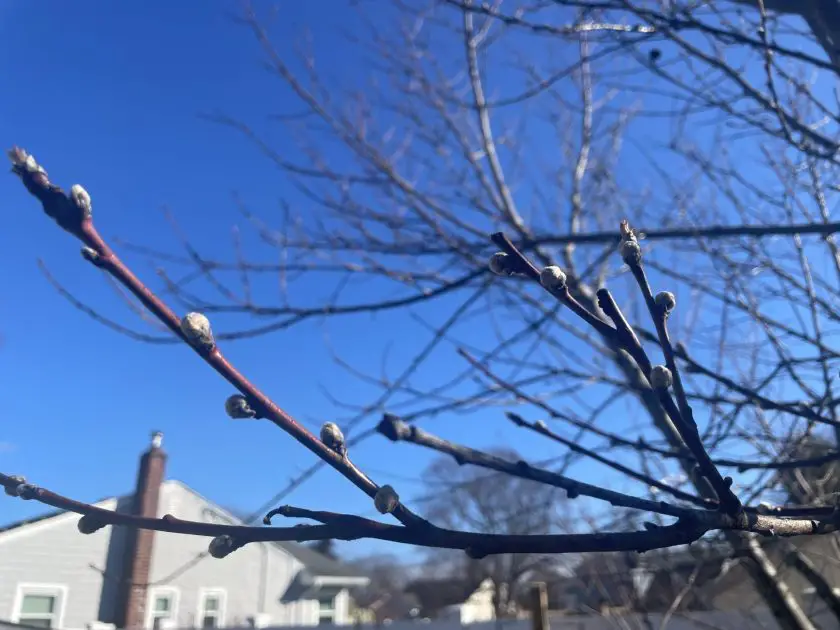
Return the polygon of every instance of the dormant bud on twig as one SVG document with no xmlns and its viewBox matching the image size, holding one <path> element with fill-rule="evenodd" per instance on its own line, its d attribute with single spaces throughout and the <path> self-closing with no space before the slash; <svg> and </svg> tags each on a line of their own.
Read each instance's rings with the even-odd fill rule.
<svg viewBox="0 0 840 630">
<path fill-rule="evenodd" d="M 374 499 L 374 503 L 377 510 L 383 514 L 388 514 L 393 512 L 399 505 L 399 497 L 395 490 L 389 485 L 384 485 L 377 490 Z"/>
<path fill-rule="evenodd" d="M 179 324 L 182 332 L 190 344 L 196 347 L 207 351 L 212 350 L 215 346 L 215 342 L 209 320 L 202 313 L 192 312 L 184 316 Z"/>
<path fill-rule="evenodd" d="M 567 280 L 566 275 L 560 267 L 556 266 L 548 266 L 540 271 L 539 279 L 542 286 L 549 291 L 561 291 L 566 285 Z"/>
<path fill-rule="evenodd" d="M 633 240 L 626 240 L 621 243 L 620 249 L 622 258 L 626 264 L 630 265 L 639 263 L 641 259 L 641 248 L 637 241 Z"/>
<path fill-rule="evenodd" d="M 26 479 L 23 476 L 15 475 L 10 478 L 18 484 L 14 486 L 8 486 L 4 489 L 6 494 L 10 496 L 17 497 L 19 493 L 19 488 L 26 483 Z"/>
<path fill-rule="evenodd" d="M 70 190 L 70 197 L 74 204 L 82 211 L 84 218 L 90 218 L 92 215 L 92 204 L 90 195 L 80 184 L 74 184 Z"/>
<path fill-rule="evenodd" d="M 80 533 L 85 534 L 91 534 L 105 527 L 106 523 L 99 517 L 92 514 L 87 514 L 82 516 L 78 522 L 77 527 Z"/>
<path fill-rule="evenodd" d="M 220 535 L 211 540 L 208 550 L 211 556 L 218 559 L 222 559 L 231 553 L 234 549 L 234 539 L 228 535 Z"/>
<path fill-rule="evenodd" d="M 15 146 L 12 150 L 8 151 L 8 155 L 16 172 L 25 171 L 32 174 L 39 173 L 46 176 L 47 174 L 44 168 L 38 164 L 33 155 L 29 154 L 23 149 Z"/>
<path fill-rule="evenodd" d="M 540 430 L 542 431 L 546 431 L 548 430 L 548 426 L 546 422 L 542 420 L 537 420 L 535 423 L 535 427 Z"/>
<path fill-rule="evenodd" d="M 332 422 L 327 422 L 321 427 L 320 434 L 321 442 L 331 450 L 342 456 L 346 455 L 346 445 L 345 438 L 339 426 Z"/>
<path fill-rule="evenodd" d="M 650 375 L 650 383 L 653 388 L 658 389 L 667 389 L 672 385 L 673 379 L 671 371 L 665 366 L 661 365 L 657 365 L 652 367 Z"/>
<path fill-rule="evenodd" d="M 499 276 L 508 276 L 512 274 L 511 266 L 511 259 L 509 255 L 503 252 L 496 252 L 489 258 L 489 269 L 495 274 Z"/>
<path fill-rule="evenodd" d="M 675 295 L 671 292 L 667 291 L 662 291 L 657 293 L 654 299 L 656 304 L 662 311 L 665 315 L 669 315 L 676 305 Z"/>
<path fill-rule="evenodd" d="M 244 419 L 255 418 L 257 415 L 256 411 L 252 408 L 248 400 L 244 395 L 238 394 L 234 394 L 227 398 L 225 402 L 225 410 L 229 417 L 235 419 Z"/>
</svg>

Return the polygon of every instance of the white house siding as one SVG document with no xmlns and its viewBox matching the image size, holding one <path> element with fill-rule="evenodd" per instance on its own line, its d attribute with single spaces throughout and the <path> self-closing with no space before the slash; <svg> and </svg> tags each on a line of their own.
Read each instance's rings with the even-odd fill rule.
<svg viewBox="0 0 840 630">
<path fill-rule="evenodd" d="M 112 528 L 105 528 L 91 535 L 82 535 L 76 527 L 80 516 L 73 514 L 63 514 L 53 518 L 23 526 L 0 534 L 0 618 L 16 621 L 15 605 L 19 584 L 48 584 L 66 588 L 60 622 L 65 629 L 83 629 L 86 623 L 98 617 L 103 581 L 102 574 L 89 566 L 93 564 L 104 570 Z M 114 509 L 116 501 L 106 501 L 97 505 L 106 509 Z"/>
<path fill-rule="evenodd" d="M 493 584 L 488 580 L 483 583 L 461 606 L 460 615 L 460 620 L 462 624 L 470 624 L 490 621 L 494 619 L 495 613 L 493 606 Z"/>
<path fill-rule="evenodd" d="M 150 589 L 148 610 L 157 591 L 171 589 L 175 591 L 177 602 L 177 626 L 183 628 L 199 625 L 199 599 L 202 589 L 219 589 L 226 593 L 224 623 L 229 626 L 246 625 L 249 617 L 257 613 L 266 613 L 270 626 L 313 625 L 318 624 L 318 602 L 314 600 L 283 602 L 282 597 L 303 565 L 296 559 L 275 545 L 269 543 L 249 544 L 223 559 L 206 557 L 196 565 L 180 574 L 172 576 L 174 572 L 199 554 L 206 552 L 209 538 L 157 533 L 152 561 L 150 583 L 166 582 Z M 220 513 L 219 508 L 177 481 L 166 481 L 162 487 L 159 515 L 170 513 L 184 519 L 211 522 L 229 522 L 227 515 Z M 348 623 L 348 596 L 345 590 L 336 600 L 338 623 Z"/>
</svg>

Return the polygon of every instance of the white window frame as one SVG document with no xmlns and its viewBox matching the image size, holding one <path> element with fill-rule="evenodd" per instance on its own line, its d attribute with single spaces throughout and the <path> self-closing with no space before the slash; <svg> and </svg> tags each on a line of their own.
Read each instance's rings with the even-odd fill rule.
<svg viewBox="0 0 840 630">
<path fill-rule="evenodd" d="M 326 615 L 322 615 L 321 600 L 321 595 L 316 595 L 316 600 L 318 603 L 318 618 L 317 622 L 319 626 L 323 623 L 331 625 L 336 625 L 337 609 L 336 602 L 338 595 L 337 591 L 332 597 L 332 607 L 330 610 L 330 616 L 328 622 L 322 622 L 322 617 L 326 619 Z"/>
<path fill-rule="evenodd" d="M 174 587 L 154 587 L 149 590 L 147 602 L 145 626 L 148 630 L 152 630 L 154 626 L 153 624 L 155 617 L 155 601 L 158 597 L 165 596 L 169 596 L 171 603 L 168 619 L 172 622 L 172 625 L 177 625 L 179 601 L 180 601 L 180 590 Z M 163 630 L 168 626 L 161 624 L 161 630 Z"/>
<path fill-rule="evenodd" d="M 217 623 L 217 628 L 225 628 L 226 614 L 227 591 L 222 588 L 200 588 L 198 596 L 198 605 L 196 621 L 196 627 L 200 629 L 204 629 L 204 619 L 207 613 L 205 607 L 207 596 L 216 596 L 219 602 L 219 607 L 216 613 Z"/>
<path fill-rule="evenodd" d="M 56 597 L 56 604 L 55 609 L 52 614 L 53 621 L 51 628 L 58 630 L 63 627 L 67 599 L 69 590 L 67 586 L 62 584 L 42 583 L 18 583 L 15 595 L 11 620 L 14 623 L 19 623 L 25 626 L 27 618 L 21 611 L 25 595 L 47 595 Z"/>
</svg>

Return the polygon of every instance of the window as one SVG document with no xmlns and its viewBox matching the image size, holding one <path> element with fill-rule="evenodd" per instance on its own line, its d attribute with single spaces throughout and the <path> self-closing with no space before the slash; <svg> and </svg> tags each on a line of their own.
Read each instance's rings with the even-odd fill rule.
<svg viewBox="0 0 840 630">
<path fill-rule="evenodd" d="M 152 620 L 151 625 L 153 630 L 161 630 L 166 626 L 165 622 L 174 619 L 174 595 L 170 593 L 159 593 L 154 595 L 151 613 Z"/>
<path fill-rule="evenodd" d="M 52 628 L 56 626 L 55 619 L 57 608 L 57 595 L 35 594 L 24 594 L 19 615 L 19 621 L 24 625 L 41 628 Z"/>
<path fill-rule="evenodd" d="M 330 624 L 334 623 L 335 617 L 335 596 L 331 594 L 323 594 L 318 596 L 319 608 L 319 625 L 324 624 Z"/>
<path fill-rule="evenodd" d="M 200 600 L 199 619 L 200 627 L 209 629 L 222 627 L 224 624 L 223 616 L 224 612 L 224 591 L 215 590 L 201 593 Z"/>
<path fill-rule="evenodd" d="M 28 585 L 20 584 L 18 588 L 14 613 L 12 617 L 12 621 L 28 626 L 40 628 L 59 628 L 61 624 L 61 615 L 66 594 L 66 587 L 58 585 Z"/>
</svg>

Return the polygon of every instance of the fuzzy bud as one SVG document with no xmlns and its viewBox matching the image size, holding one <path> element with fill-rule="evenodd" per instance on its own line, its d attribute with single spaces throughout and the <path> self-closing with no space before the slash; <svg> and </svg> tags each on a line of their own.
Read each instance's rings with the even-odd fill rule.
<svg viewBox="0 0 840 630">
<path fill-rule="evenodd" d="M 629 265 L 638 264 L 641 260 L 642 253 L 641 252 L 641 248 L 637 241 L 633 240 L 626 240 L 621 243 L 620 251 L 622 259 Z"/>
<path fill-rule="evenodd" d="M 328 448 L 342 456 L 346 453 L 346 447 L 345 438 L 339 426 L 332 422 L 327 422 L 321 427 L 320 434 L 320 439 Z"/>
<path fill-rule="evenodd" d="M 508 276 L 512 274 L 511 267 L 511 260 L 509 255 L 503 252 L 496 252 L 489 258 L 489 268 L 495 275 L 502 276 Z"/>
<path fill-rule="evenodd" d="M 377 490 L 374 499 L 374 503 L 377 510 L 383 514 L 388 514 L 393 512 L 399 505 L 399 497 L 395 490 L 389 485 L 384 485 Z"/>
<path fill-rule="evenodd" d="M 92 214 L 92 202 L 89 194 L 80 184 L 74 184 L 70 190 L 70 197 L 74 204 L 82 211 L 84 218 L 90 218 Z"/>
<path fill-rule="evenodd" d="M 225 410 L 228 416 L 233 419 L 244 419 L 255 418 L 257 415 L 256 411 L 251 407 L 247 398 L 240 394 L 234 394 L 227 398 L 225 402 Z"/>
<path fill-rule="evenodd" d="M 668 291 L 662 291 L 657 293 L 654 299 L 657 306 L 667 315 L 676 307 L 676 300 L 674 294 Z"/>
<path fill-rule="evenodd" d="M 567 280 L 566 275 L 560 267 L 556 266 L 548 266 L 541 270 L 539 277 L 540 282 L 543 287 L 550 291 L 561 291 L 566 285 Z"/>
<path fill-rule="evenodd" d="M 102 265 L 102 260 L 100 254 L 95 250 L 87 246 L 81 247 L 81 254 L 83 258 L 94 265 L 98 267 Z"/>
<path fill-rule="evenodd" d="M 208 550 L 211 556 L 218 559 L 222 559 L 234 551 L 235 544 L 233 538 L 228 535 L 223 535 L 213 538 L 210 543 Z"/>
<path fill-rule="evenodd" d="M 188 342 L 195 347 L 207 351 L 212 350 L 215 346 L 215 342 L 209 320 L 202 313 L 192 312 L 184 316 L 180 323 L 180 327 Z"/>
<path fill-rule="evenodd" d="M 35 498 L 38 488 L 32 484 L 23 483 L 15 488 L 16 496 L 24 500 L 30 500 Z"/>
<path fill-rule="evenodd" d="M 29 154 L 24 150 L 18 147 L 15 147 L 7 153 L 13 165 L 13 169 L 16 173 L 27 172 L 31 174 L 43 174 L 45 177 L 47 174 L 44 168 L 38 164 L 33 155 Z"/>
<path fill-rule="evenodd" d="M 15 475 L 10 477 L 17 485 L 8 487 L 10 486 L 5 487 L 5 493 L 10 496 L 17 497 L 19 494 L 19 488 L 27 482 L 23 476 Z"/>
<path fill-rule="evenodd" d="M 668 389 L 672 384 L 673 380 L 671 372 L 666 366 L 661 365 L 657 365 L 652 367 L 650 375 L 650 383 L 653 388 L 658 389 Z"/>
<path fill-rule="evenodd" d="M 105 527 L 106 523 L 99 517 L 92 514 L 82 515 L 76 526 L 81 534 L 91 534 Z"/>
<path fill-rule="evenodd" d="M 540 430 L 542 431 L 546 431 L 548 430 L 548 426 L 545 421 L 541 420 L 539 420 L 535 422 L 535 427 Z"/>
</svg>

